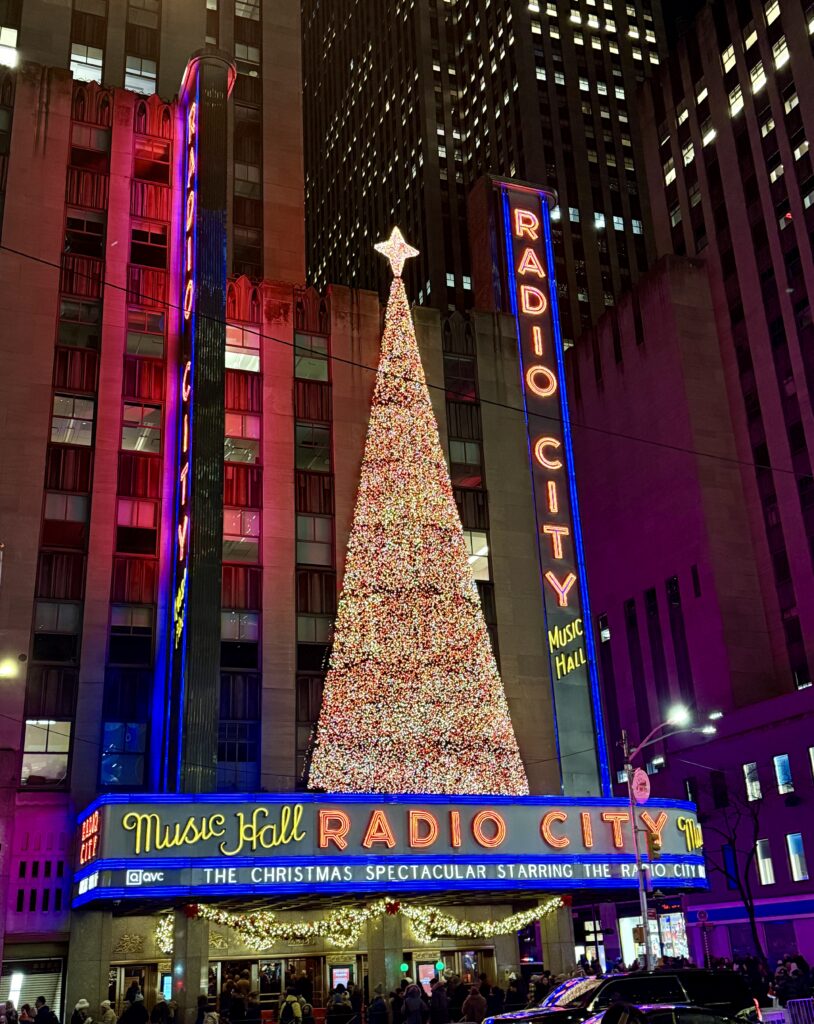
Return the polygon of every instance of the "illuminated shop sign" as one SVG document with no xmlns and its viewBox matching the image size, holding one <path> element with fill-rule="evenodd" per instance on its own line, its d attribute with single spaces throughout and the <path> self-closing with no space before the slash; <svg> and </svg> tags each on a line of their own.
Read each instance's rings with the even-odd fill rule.
<svg viewBox="0 0 814 1024">
<path fill-rule="evenodd" d="M 505 253 L 504 269 L 506 304 L 516 319 L 538 537 L 538 549 L 545 616 L 545 624 L 564 792 L 572 795 L 611 793 L 587 594 L 564 377 L 563 352 L 554 279 L 548 200 L 545 192 L 506 181 L 495 182 Z"/>
<path fill-rule="evenodd" d="M 80 821 L 80 833 L 91 819 L 101 837 L 93 863 L 76 873 L 75 906 L 90 899 L 143 897 L 147 894 L 205 896 L 245 893 L 418 891 L 439 888 L 468 890 L 495 886 L 511 889 L 619 888 L 636 884 L 629 804 L 621 800 L 549 798 L 438 798 L 403 796 L 321 796 L 306 794 L 231 796 L 220 794 L 188 798 L 160 796 L 102 797 Z M 660 887 L 705 888 L 703 856 L 694 843 L 700 832 L 692 804 L 653 800 L 636 811 L 637 827 L 661 842 L 659 858 L 647 867 Z M 82 880 L 91 870 L 99 879 L 92 892 L 80 892 Z"/>
</svg>

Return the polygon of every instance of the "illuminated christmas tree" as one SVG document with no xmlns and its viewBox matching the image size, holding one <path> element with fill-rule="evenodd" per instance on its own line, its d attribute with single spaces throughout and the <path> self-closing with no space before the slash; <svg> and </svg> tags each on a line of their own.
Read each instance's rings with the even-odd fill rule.
<svg viewBox="0 0 814 1024">
<path fill-rule="evenodd" d="M 334 792 L 526 794 L 528 786 L 472 573 L 423 371 L 401 272 L 406 259 L 417 254 L 395 229 L 390 240 L 375 247 L 389 259 L 394 273 L 387 309 L 378 371 L 330 663 L 308 780 L 312 788 Z"/>
</svg>

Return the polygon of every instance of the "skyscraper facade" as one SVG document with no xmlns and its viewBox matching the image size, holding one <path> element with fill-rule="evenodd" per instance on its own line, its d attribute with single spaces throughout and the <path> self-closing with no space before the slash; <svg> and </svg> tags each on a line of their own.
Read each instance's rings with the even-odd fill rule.
<svg viewBox="0 0 814 1024">
<path fill-rule="evenodd" d="M 423 252 L 408 277 L 417 301 L 444 310 L 474 305 L 465 200 L 474 182 L 487 171 L 555 189 L 559 202 L 553 227 L 563 331 L 567 345 L 645 270 L 653 254 L 648 203 L 644 187 L 642 138 L 631 106 L 637 87 L 652 76 L 665 54 L 659 3 L 606 0 L 454 3 L 430 0 L 413 3 L 304 0 L 302 11 L 308 277 L 319 287 L 332 280 L 373 288 L 383 285 L 381 270 L 369 255 L 369 238 L 398 221 Z"/>
<path fill-rule="evenodd" d="M 643 120 L 657 249 L 700 256 L 708 268 L 747 507 L 761 579 L 773 582 L 766 612 L 773 653 L 794 687 L 811 685 L 814 654 L 814 477 L 812 470 L 814 439 L 811 394 L 814 372 L 811 307 L 814 285 L 811 239 L 814 225 L 814 178 L 808 141 L 814 109 L 811 86 L 814 64 L 810 43 L 814 19 L 805 4 L 768 0 L 764 3 L 715 3 L 704 10 L 680 43 L 668 71 L 644 98 Z"/>
</svg>

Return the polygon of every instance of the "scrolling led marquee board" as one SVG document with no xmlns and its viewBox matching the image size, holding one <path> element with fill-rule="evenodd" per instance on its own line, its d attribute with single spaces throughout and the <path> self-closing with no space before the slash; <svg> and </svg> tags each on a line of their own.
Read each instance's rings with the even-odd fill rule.
<svg viewBox="0 0 814 1024">
<path fill-rule="evenodd" d="M 454 797 L 292 794 L 171 796 L 102 796 L 84 812 L 78 824 L 83 852 L 74 885 L 74 907 L 99 899 L 188 898 L 192 900 L 248 894 L 421 892 L 435 890 L 521 890 L 616 889 L 636 887 L 629 802 L 617 799 L 545 797 Z M 645 808 L 636 809 L 637 826 L 660 842 L 660 857 L 646 868 L 660 888 L 706 889 L 701 832 L 691 803 L 652 799 Z"/>
<path fill-rule="evenodd" d="M 538 529 L 538 550 L 545 615 L 546 636 L 555 709 L 563 789 L 568 794 L 611 792 L 584 566 L 567 401 L 564 389 L 563 349 L 559 321 L 547 193 L 512 181 L 494 180 L 499 215 L 496 219 L 502 228 L 505 255 L 504 276 L 509 307 L 516 320 L 533 489 Z"/>
</svg>

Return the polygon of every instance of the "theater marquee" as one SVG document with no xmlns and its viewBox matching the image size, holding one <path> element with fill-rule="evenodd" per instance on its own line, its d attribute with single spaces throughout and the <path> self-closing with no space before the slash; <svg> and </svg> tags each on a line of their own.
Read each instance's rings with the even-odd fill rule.
<svg viewBox="0 0 814 1024">
<path fill-rule="evenodd" d="M 628 802 L 598 799 L 377 796 L 321 796 L 310 794 L 270 794 L 255 796 L 103 796 L 85 812 L 79 822 L 80 866 L 75 878 L 74 907 L 93 900 L 155 897 L 204 898 L 245 893 L 276 895 L 313 892 L 417 892 L 428 890 L 622 888 L 637 883 Z M 653 800 L 637 811 L 637 827 L 661 843 L 660 857 L 647 867 L 659 888 L 706 888 L 700 831 L 692 804 Z"/>
</svg>

